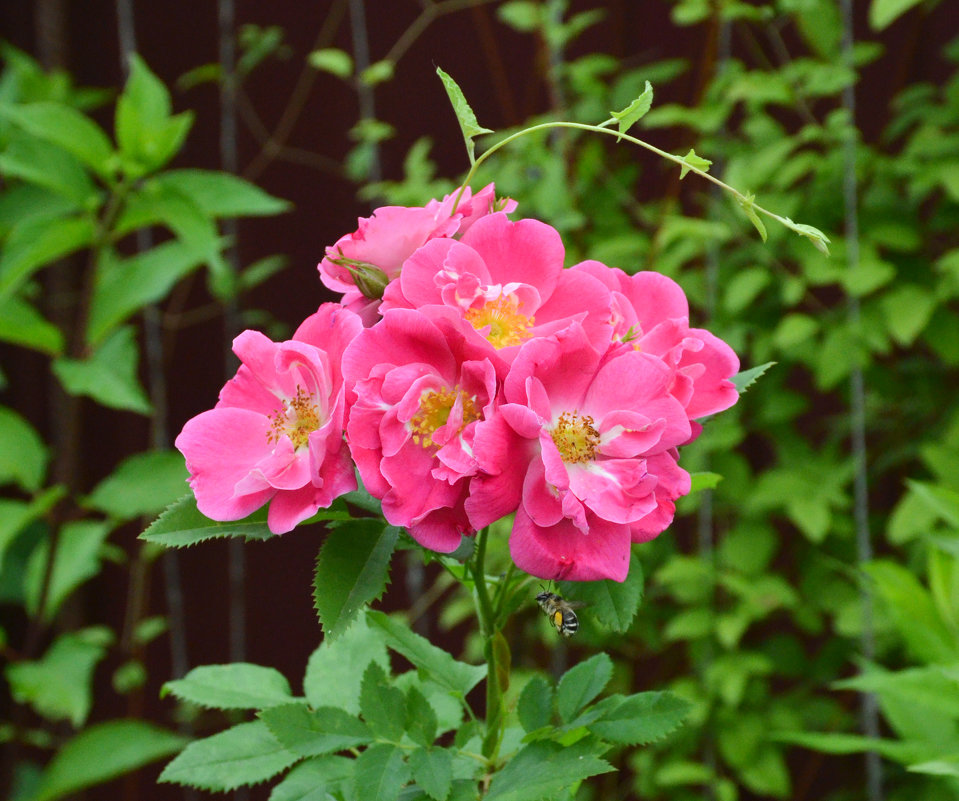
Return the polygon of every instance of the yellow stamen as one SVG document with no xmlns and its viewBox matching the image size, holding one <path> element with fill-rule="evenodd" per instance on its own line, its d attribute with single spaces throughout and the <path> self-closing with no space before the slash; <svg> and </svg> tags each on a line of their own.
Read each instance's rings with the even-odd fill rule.
<svg viewBox="0 0 959 801">
<path fill-rule="evenodd" d="M 551 432 L 551 436 L 564 462 L 569 463 L 581 463 L 593 460 L 600 443 L 600 435 L 594 426 L 594 419 L 588 415 L 580 415 L 576 412 L 563 412 Z"/>
<path fill-rule="evenodd" d="M 447 423 L 450 413 L 458 398 L 462 398 L 463 419 L 457 434 L 463 430 L 470 422 L 480 419 L 480 414 L 475 405 L 475 398 L 467 395 L 457 387 L 451 388 L 444 388 L 438 391 L 431 390 L 423 394 L 417 414 L 410 419 L 409 425 L 414 443 L 426 448 L 438 445 L 432 438 L 433 433 Z"/>
<path fill-rule="evenodd" d="M 272 443 L 276 443 L 284 435 L 289 437 L 295 449 L 307 446 L 309 434 L 319 429 L 322 423 L 321 416 L 313 397 L 302 386 L 297 386 L 297 392 L 294 398 L 283 401 L 283 408 L 274 411 L 271 417 L 272 421 L 268 439 Z"/>
<path fill-rule="evenodd" d="M 521 344 L 533 336 L 529 329 L 534 325 L 534 318 L 526 316 L 518 311 L 518 299 L 511 294 L 487 302 L 481 307 L 468 309 L 465 314 L 465 319 L 477 330 L 490 326 L 486 338 L 497 349 Z"/>
</svg>

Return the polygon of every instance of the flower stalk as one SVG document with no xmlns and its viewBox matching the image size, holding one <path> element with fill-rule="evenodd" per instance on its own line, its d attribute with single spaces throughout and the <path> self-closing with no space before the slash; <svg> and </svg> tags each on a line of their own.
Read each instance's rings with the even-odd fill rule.
<svg viewBox="0 0 959 801">
<path fill-rule="evenodd" d="M 493 763 L 496 759 L 505 726 L 506 718 L 503 694 L 509 682 L 509 649 L 498 627 L 498 619 L 490 596 L 485 569 L 485 559 L 488 530 L 487 526 L 476 534 L 476 547 L 471 567 L 474 580 L 474 594 L 487 667 L 486 696 L 486 730 L 483 738 L 482 755 Z"/>
</svg>

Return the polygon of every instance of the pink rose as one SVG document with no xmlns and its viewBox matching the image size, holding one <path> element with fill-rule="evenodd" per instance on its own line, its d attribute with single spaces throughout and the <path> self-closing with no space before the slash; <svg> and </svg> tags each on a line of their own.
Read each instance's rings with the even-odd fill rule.
<svg viewBox="0 0 959 801">
<path fill-rule="evenodd" d="M 608 322 L 611 295 L 604 284 L 583 272 L 574 272 L 563 269 L 565 251 L 557 230 L 533 218 L 510 222 L 504 214 L 496 213 L 478 220 L 460 240 L 434 239 L 413 253 L 406 261 L 398 279 L 386 288 L 381 309 L 416 308 L 432 317 L 442 316 L 460 325 L 468 337 L 487 349 L 494 361 L 505 366 L 527 341 L 559 331 L 573 322 L 580 322 L 597 348 L 608 345 L 611 329 Z"/>
<path fill-rule="evenodd" d="M 340 238 L 333 246 L 327 248 L 325 256 L 318 266 L 322 282 L 329 288 L 344 295 L 342 303 L 362 316 L 365 325 L 372 325 L 378 317 L 379 300 L 387 284 L 397 278 L 406 259 L 429 240 L 448 237 L 465 232 L 477 220 L 493 211 L 496 203 L 494 185 L 490 184 L 475 194 L 467 187 L 454 211 L 458 191 L 444 197 L 442 201 L 432 200 L 424 207 L 387 206 L 376 209 L 369 218 L 359 218 L 357 230 Z M 505 201 L 505 210 L 510 211 L 516 207 L 515 201 Z"/>
<path fill-rule="evenodd" d="M 739 371 L 739 359 L 727 344 L 706 330 L 688 327 L 688 303 L 681 287 L 673 280 L 659 273 L 647 271 L 629 275 L 622 270 L 591 260 L 573 266 L 574 271 L 587 273 L 603 282 L 611 290 L 610 322 L 613 327 L 613 339 L 619 341 L 623 347 L 630 347 L 661 357 L 674 371 L 670 392 L 682 402 L 691 421 L 731 407 L 738 400 L 738 391 L 729 379 Z M 699 434 L 699 424 L 693 426 L 693 434 Z"/>
<path fill-rule="evenodd" d="M 526 343 L 511 365 L 498 411 L 477 426 L 473 447 L 481 472 L 474 477 L 465 507 L 474 528 L 484 526 L 515 509 L 516 517 L 509 544 L 513 559 L 519 568 L 541 578 L 583 581 L 602 579 L 624 580 L 628 570 L 632 540 L 647 539 L 663 518 L 656 489 L 663 478 L 663 498 L 682 489 L 687 478 L 669 452 L 690 437 L 690 426 L 683 405 L 668 392 L 673 372 L 660 358 L 631 348 L 609 358 L 592 346 L 582 326 L 575 323 L 560 333 Z"/>
<path fill-rule="evenodd" d="M 415 310 L 398 309 L 387 312 L 377 325 L 363 330 L 346 350 L 343 360 L 344 377 L 355 393 L 347 427 L 347 440 L 366 489 L 382 501 L 383 514 L 392 525 L 405 526 L 413 538 L 429 549 L 447 553 L 456 549 L 463 535 L 475 532 L 463 510 L 470 477 L 477 471 L 472 444 L 476 424 L 492 412 L 496 391 L 496 377 L 493 365 L 453 327 L 441 321 L 433 322 Z"/>
<path fill-rule="evenodd" d="M 363 328 L 358 316 L 335 303 L 326 303 L 300 326 L 291 340 L 276 344 L 259 332 L 248 330 L 235 337 L 233 349 L 242 362 L 235 377 L 222 388 L 217 405 L 188 421 L 174 443 L 184 456 L 199 510 L 209 518 L 220 521 L 241 519 L 270 501 L 268 524 L 273 533 L 287 532 L 344 493 L 357 488 L 349 453 L 343 442 L 345 391 L 340 363 L 345 347 Z"/>
</svg>

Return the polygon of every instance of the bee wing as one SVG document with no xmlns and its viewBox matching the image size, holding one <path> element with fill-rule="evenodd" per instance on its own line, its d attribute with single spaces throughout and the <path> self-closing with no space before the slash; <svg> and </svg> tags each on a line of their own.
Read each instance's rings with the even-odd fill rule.
<svg viewBox="0 0 959 801">
<path fill-rule="evenodd" d="M 572 601 L 568 600 L 564 602 L 572 609 L 578 609 L 586 607 L 590 605 L 587 601 Z"/>
</svg>

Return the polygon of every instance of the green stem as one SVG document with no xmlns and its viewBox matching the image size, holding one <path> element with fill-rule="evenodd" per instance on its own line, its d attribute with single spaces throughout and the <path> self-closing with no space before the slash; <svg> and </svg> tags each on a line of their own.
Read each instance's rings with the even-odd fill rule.
<svg viewBox="0 0 959 801">
<path fill-rule="evenodd" d="M 482 636 L 487 639 L 493 635 L 493 608 L 491 603 L 486 580 L 485 569 L 485 557 L 488 528 L 484 528 L 477 533 L 476 538 L 477 543 L 472 566 L 477 604 L 477 610 L 480 622 Z"/>
<path fill-rule="evenodd" d="M 494 600 L 495 615 L 494 619 L 497 626 L 500 625 L 504 607 L 510 595 L 511 582 L 516 569 L 515 565 L 511 560 L 506 574 L 498 586 Z"/>
<path fill-rule="evenodd" d="M 594 132 L 611 136 L 628 141 L 678 165 L 689 172 L 693 172 L 733 195 L 743 207 L 763 214 L 799 234 L 815 241 L 829 242 L 822 233 L 805 226 L 799 226 L 788 218 L 783 217 L 755 203 L 753 198 L 744 194 L 698 167 L 686 161 L 685 157 L 674 155 L 628 134 L 606 127 L 616 123 L 616 119 L 612 117 L 599 125 L 562 121 L 551 121 L 526 128 L 510 135 L 493 145 L 472 162 L 470 169 L 457 195 L 453 210 L 458 206 L 464 192 L 480 165 L 495 152 L 516 139 L 534 132 L 554 128 L 570 128 Z"/>
<path fill-rule="evenodd" d="M 502 639 L 496 626 L 496 615 L 490 598 L 485 571 L 485 559 L 488 528 L 484 528 L 477 533 L 477 543 L 472 563 L 477 611 L 481 632 L 484 642 L 484 653 L 487 663 L 486 700 L 486 729 L 482 744 L 482 755 L 491 762 L 495 762 L 505 725 L 505 711 L 503 699 L 503 689 L 500 672 L 505 667 L 508 671 L 508 664 L 501 666 L 497 638 Z"/>
</svg>

